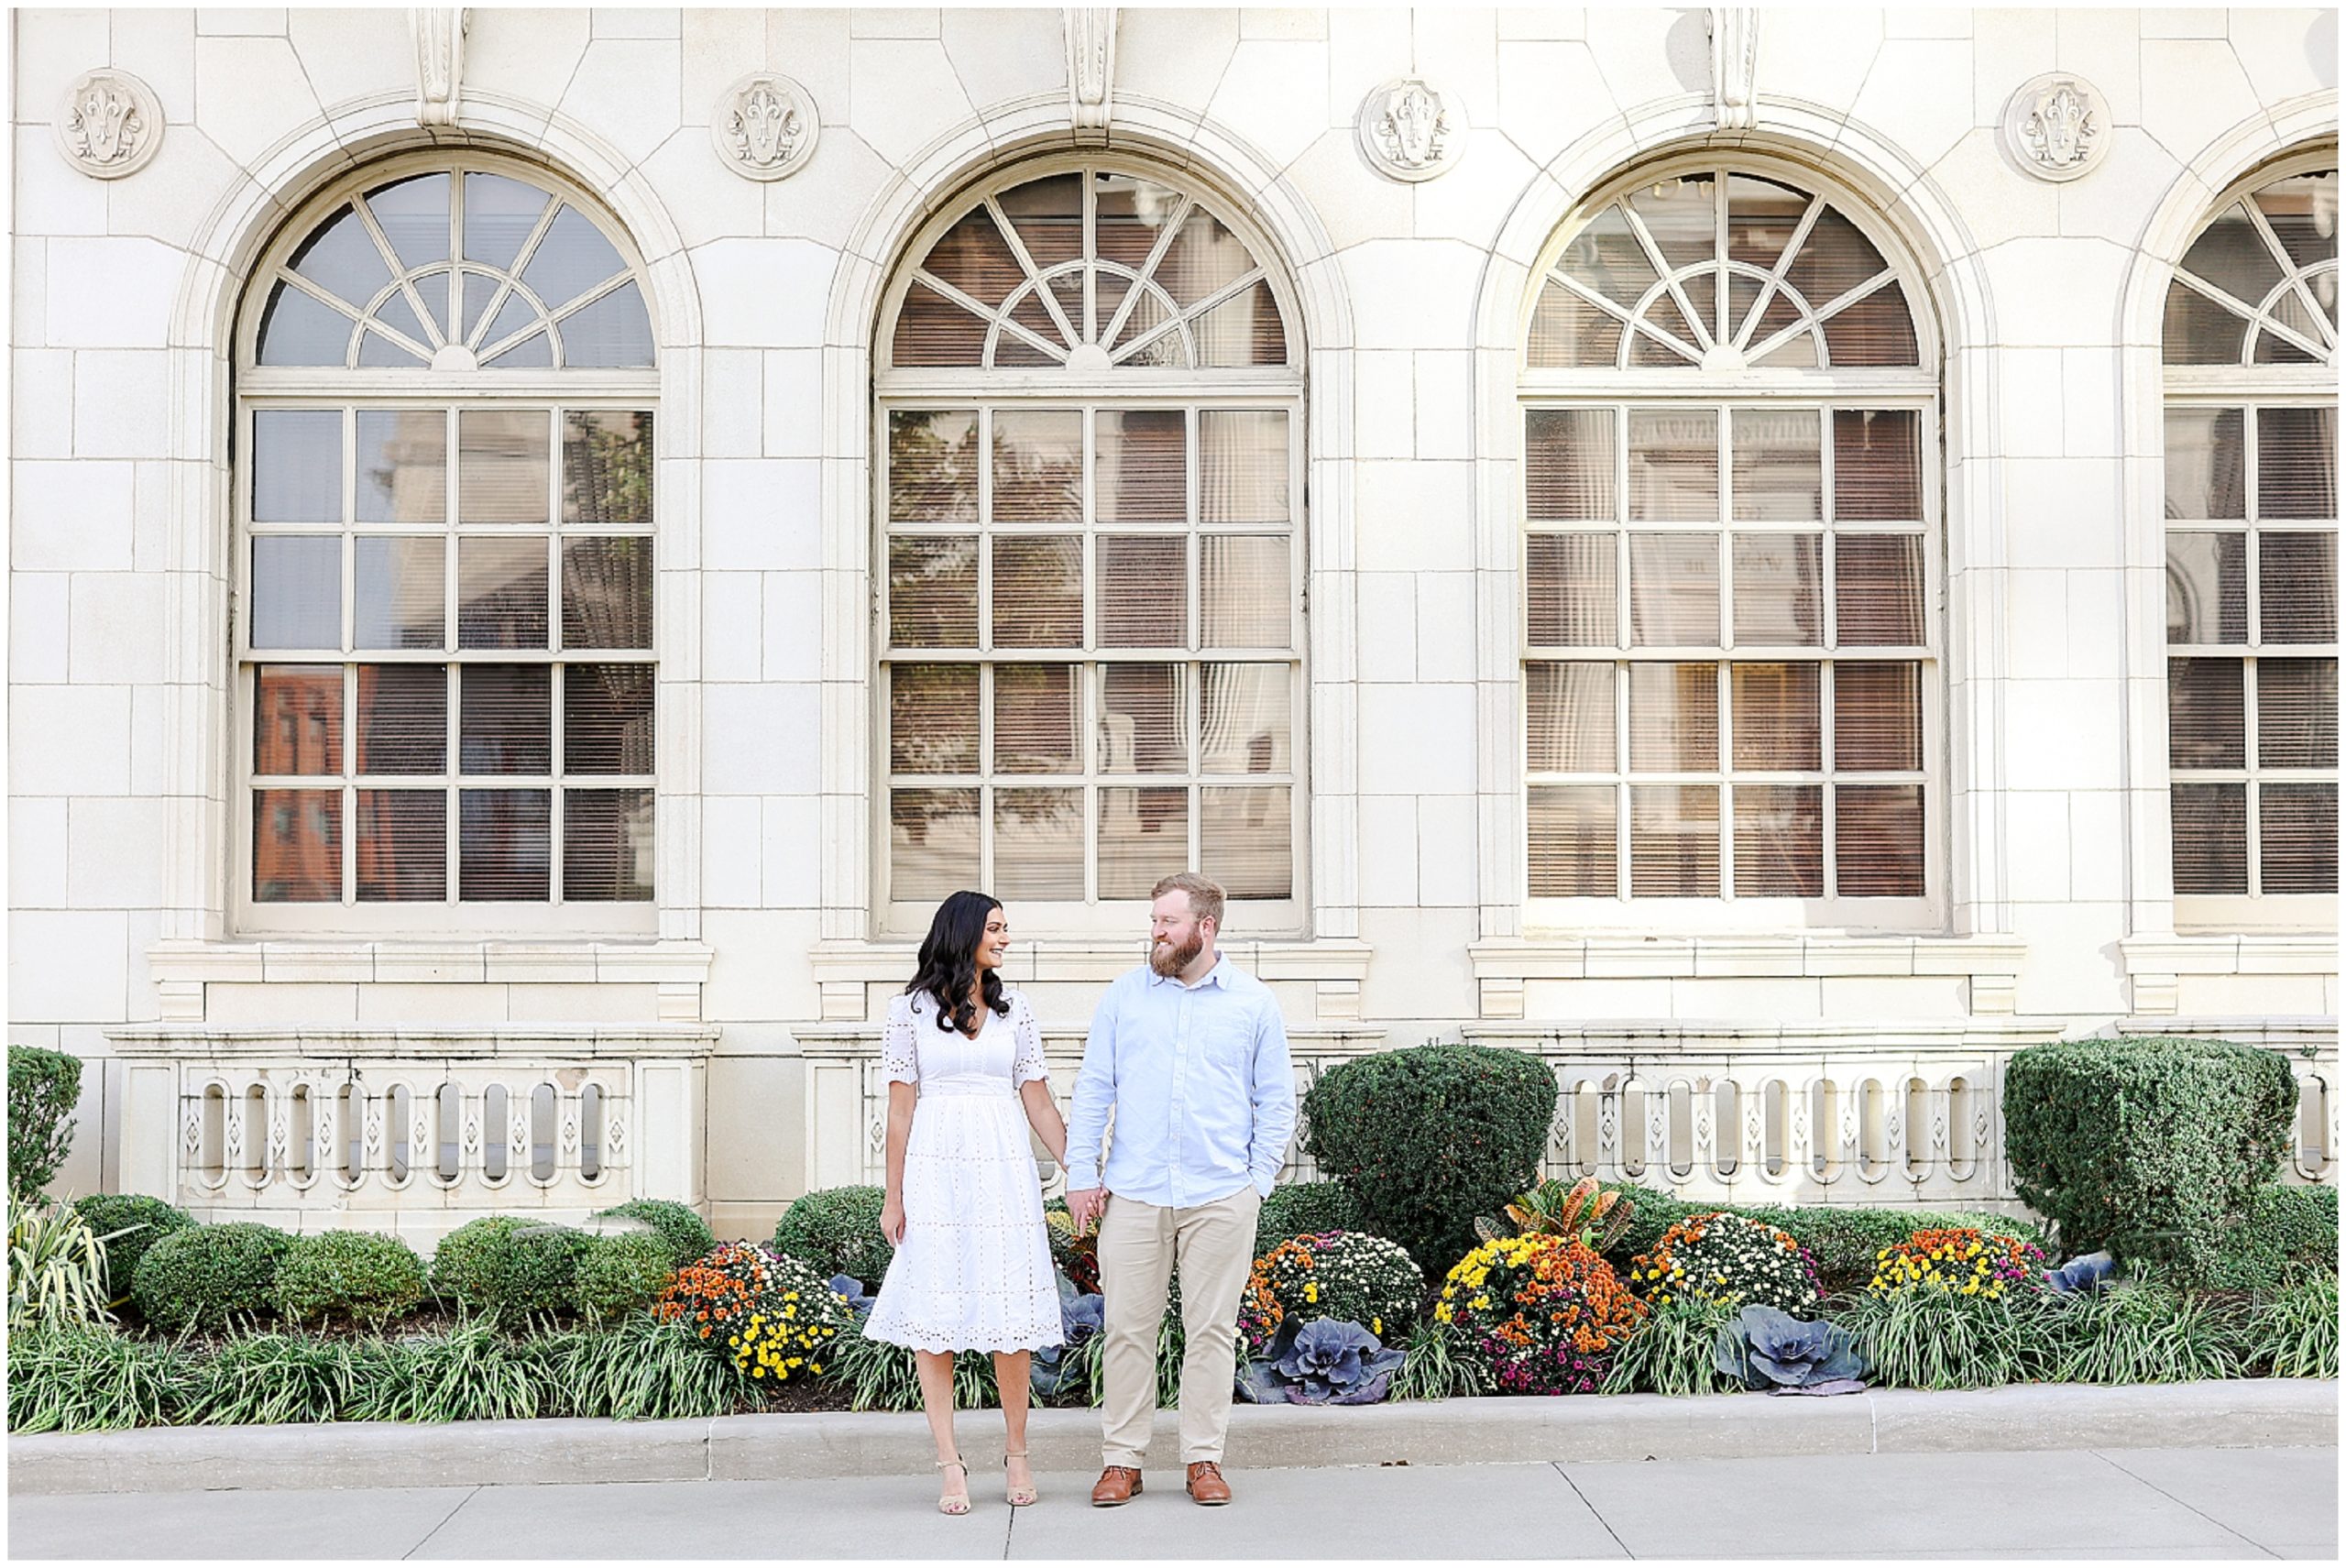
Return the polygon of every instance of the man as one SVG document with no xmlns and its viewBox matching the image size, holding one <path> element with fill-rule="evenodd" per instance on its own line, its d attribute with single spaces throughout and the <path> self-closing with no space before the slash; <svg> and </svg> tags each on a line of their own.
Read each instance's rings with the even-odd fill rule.
<svg viewBox="0 0 2346 1568">
<path fill-rule="evenodd" d="M 1098 1255 L 1104 1309 L 1103 1473 L 1091 1497 L 1096 1507 L 1120 1506 L 1138 1493 L 1155 1413 L 1155 1353 L 1170 1272 L 1178 1266 L 1186 1344 L 1178 1404 L 1189 1495 L 1200 1505 L 1226 1505 L 1232 1495 L 1221 1469 L 1234 1379 L 1235 1314 L 1253 1258 L 1256 1214 L 1281 1167 L 1297 1116 L 1288 1045 L 1277 1005 L 1266 985 L 1222 959 L 1215 948 L 1225 902 L 1221 886 L 1187 872 L 1165 878 L 1154 887 L 1150 963 L 1113 981 L 1097 1009 L 1073 1095 L 1067 1149 L 1068 1204 L 1079 1228 L 1100 1218 Z M 1112 1108 L 1115 1133 L 1102 1176 L 1099 1155 Z"/>
</svg>

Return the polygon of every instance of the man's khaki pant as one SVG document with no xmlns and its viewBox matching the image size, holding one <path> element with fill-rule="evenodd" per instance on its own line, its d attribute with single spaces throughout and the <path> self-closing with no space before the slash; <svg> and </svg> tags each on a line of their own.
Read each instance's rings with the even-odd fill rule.
<svg viewBox="0 0 2346 1568">
<path fill-rule="evenodd" d="M 1251 1266 L 1260 1194 L 1251 1183 L 1233 1195 L 1212 1203 L 1176 1209 L 1111 1195 L 1101 1224 L 1098 1256 L 1103 1296 L 1103 1464 L 1140 1468 L 1149 1442 L 1156 1408 L 1156 1353 L 1170 1275 L 1178 1263 L 1186 1346 L 1178 1398 L 1181 1458 L 1184 1464 L 1222 1457 L 1233 1388 L 1235 1318 Z"/>
</svg>

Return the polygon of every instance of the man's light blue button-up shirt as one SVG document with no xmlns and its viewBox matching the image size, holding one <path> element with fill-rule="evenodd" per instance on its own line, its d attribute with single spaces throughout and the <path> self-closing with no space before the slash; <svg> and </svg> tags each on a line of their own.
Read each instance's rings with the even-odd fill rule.
<svg viewBox="0 0 2346 1568">
<path fill-rule="evenodd" d="M 1266 985 L 1222 958 L 1195 986 L 1159 976 L 1146 965 L 1112 982 L 1094 1016 L 1074 1091 L 1067 1146 L 1068 1187 L 1074 1190 L 1104 1185 L 1113 1194 L 1162 1207 L 1187 1208 L 1227 1199 L 1251 1181 L 1266 1198 L 1271 1192 L 1296 1123 L 1296 1105 L 1287 1037 L 1277 1003 Z M 1113 1108 L 1115 1120 L 1103 1178 L 1099 1156 Z"/>
</svg>

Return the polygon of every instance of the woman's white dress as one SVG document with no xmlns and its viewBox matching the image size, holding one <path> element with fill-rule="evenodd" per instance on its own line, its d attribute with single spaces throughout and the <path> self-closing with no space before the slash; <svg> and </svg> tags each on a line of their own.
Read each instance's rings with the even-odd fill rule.
<svg viewBox="0 0 2346 1568">
<path fill-rule="evenodd" d="M 1019 1087 L 1048 1077 L 1039 1027 L 1023 995 L 1006 990 L 1007 1016 L 981 1008 L 981 1025 L 974 1040 L 938 1022 L 936 1000 L 926 994 L 894 997 L 882 1037 L 882 1068 L 887 1081 L 916 1083 L 918 1091 L 905 1151 L 903 1192 L 906 1226 L 863 1330 L 867 1338 L 928 1351 L 1036 1349 L 1063 1343 L 1061 1315 L 1039 1184 Z"/>
</svg>

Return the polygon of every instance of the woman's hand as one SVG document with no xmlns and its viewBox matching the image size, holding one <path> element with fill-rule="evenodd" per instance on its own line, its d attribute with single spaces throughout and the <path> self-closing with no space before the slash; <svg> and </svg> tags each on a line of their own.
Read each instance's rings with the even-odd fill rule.
<svg viewBox="0 0 2346 1568">
<path fill-rule="evenodd" d="M 884 1199 L 880 1225 L 882 1234 L 892 1245 L 899 1247 L 903 1245 L 906 1225 L 905 1215 L 901 1197 L 892 1193 Z"/>
</svg>

